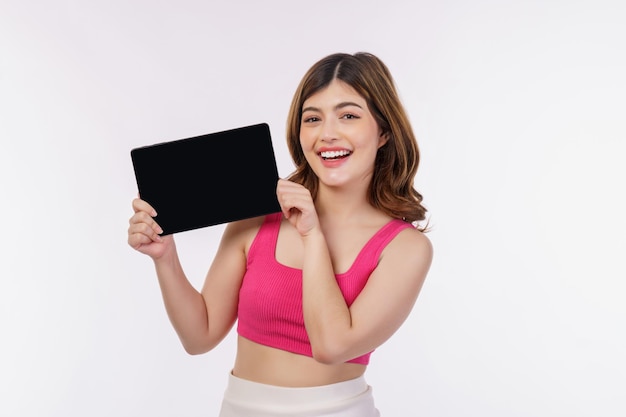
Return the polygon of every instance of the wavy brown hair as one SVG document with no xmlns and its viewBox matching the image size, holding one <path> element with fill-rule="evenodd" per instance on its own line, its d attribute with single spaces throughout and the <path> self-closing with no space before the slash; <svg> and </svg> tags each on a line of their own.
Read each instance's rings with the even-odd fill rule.
<svg viewBox="0 0 626 417">
<path fill-rule="evenodd" d="M 303 103 L 312 95 L 328 86 L 335 78 L 349 85 L 366 100 L 367 104 L 383 133 L 389 137 L 387 143 L 379 149 L 375 162 L 374 173 L 369 189 L 368 200 L 375 207 L 392 217 L 414 223 L 425 220 L 427 210 L 422 204 L 423 197 L 414 187 L 414 178 L 417 172 L 420 154 L 415 136 L 405 110 L 398 96 L 394 81 L 387 66 L 378 58 L 370 53 L 360 52 L 353 54 L 337 53 L 326 56 L 314 64 L 303 77 L 293 97 L 289 112 L 287 124 L 287 144 L 296 168 L 288 178 L 308 188 L 315 200 L 318 188 L 318 179 L 306 160 L 300 144 L 300 133 Z M 426 231 L 427 227 L 421 227 L 420 230 Z"/>
</svg>

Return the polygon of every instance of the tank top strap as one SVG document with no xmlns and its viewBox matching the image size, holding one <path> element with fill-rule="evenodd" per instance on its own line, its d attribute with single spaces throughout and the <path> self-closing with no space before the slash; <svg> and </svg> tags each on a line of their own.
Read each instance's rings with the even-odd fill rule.
<svg viewBox="0 0 626 417">
<path fill-rule="evenodd" d="M 413 224 L 397 219 L 393 219 L 386 224 L 374 234 L 362 249 L 357 258 L 358 262 L 354 262 L 357 264 L 369 265 L 372 270 L 377 266 L 381 253 L 390 242 L 402 231 L 408 228 L 414 228 Z"/>
<path fill-rule="evenodd" d="M 261 256 L 261 259 L 274 259 L 277 241 L 278 236 L 282 219 L 282 212 L 267 214 L 264 220 L 250 247 L 248 257 L 249 260 L 257 256 Z"/>
</svg>

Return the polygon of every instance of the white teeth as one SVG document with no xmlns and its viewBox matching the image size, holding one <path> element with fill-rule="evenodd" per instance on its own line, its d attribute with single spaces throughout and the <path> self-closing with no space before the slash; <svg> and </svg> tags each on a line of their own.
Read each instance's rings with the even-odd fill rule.
<svg viewBox="0 0 626 417">
<path fill-rule="evenodd" d="M 320 153 L 321 157 L 325 159 L 329 159 L 341 157 L 349 155 L 351 152 L 347 150 L 341 150 L 337 151 L 325 151 Z"/>
</svg>

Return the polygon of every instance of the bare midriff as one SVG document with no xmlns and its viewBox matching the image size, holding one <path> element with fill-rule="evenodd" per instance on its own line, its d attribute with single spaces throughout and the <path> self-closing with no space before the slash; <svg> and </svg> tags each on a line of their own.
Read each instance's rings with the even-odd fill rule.
<svg viewBox="0 0 626 417">
<path fill-rule="evenodd" d="M 272 385 L 288 387 L 305 387 L 325 385 L 341 382 L 357 378 L 365 373 L 366 365 L 350 363 L 344 363 L 329 365 L 318 362 L 313 358 L 258 344 L 238 335 L 238 348 L 234 367 L 232 372 L 234 376 L 247 380 Z"/>
</svg>

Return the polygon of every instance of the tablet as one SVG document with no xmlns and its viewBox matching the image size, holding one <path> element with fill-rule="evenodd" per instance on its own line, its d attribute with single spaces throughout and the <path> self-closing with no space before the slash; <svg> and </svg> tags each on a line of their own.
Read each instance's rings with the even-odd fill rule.
<svg viewBox="0 0 626 417">
<path fill-rule="evenodd" d="M 163 235 L 176 233 L 281 211 L 276 195 L 278 173 L 268 123 L 261 123 L 223 131 L 135 148 L 130 151 L 140 198 L 152 205 L 157 212 L 156 220 L 163 230 Z"/>
</svg>

